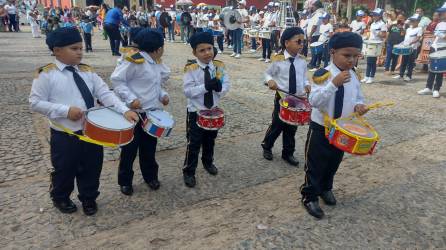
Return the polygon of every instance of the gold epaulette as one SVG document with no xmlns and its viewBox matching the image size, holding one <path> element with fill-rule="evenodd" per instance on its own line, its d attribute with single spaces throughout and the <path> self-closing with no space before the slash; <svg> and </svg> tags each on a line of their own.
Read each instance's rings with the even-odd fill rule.
<svg viewBox="0 0 446 250">
<path fill-rule="evenodd" d="M 199 68 L 199 66 L 196 61 L 197 60 L 188 60 L 188 61 L 184 68 L 184 73 L 186 73 L 190 71 L 195 70 Z"/>
<path fill-rule="evenodd" d="M 145 62 L 145 61 L 144 57 L 140 54 L 138 50 L 134 50 L 136 51 L 130 51 L 130 52 L 126 54 L 125 59 L 130 62 L 137 64 L 141 64 Z"/>
<path fill-rule="evenodd" d="M 52 63 L 50 63 L 46 65 L 38 68 L 35 72 L 34 78 L 37 78 L 38 77 L 40 73 L 44 72 L 46 73 L 57 68 L 56 64 Z"/>
<path fill-rule="evenodd" d="M 138 48 L 133 46 L 128 46 L 126 47 L 122 47 L 119 49 L 120 53 L 125 54 L 132 52 L 136 52 L 134 51 L 138 52 Z"/>
<path fill-rule="evenodd" d="M 92 67 L 86 64 L 80 64 L 78 65 L 79 71 L 84 72 L 92 72 L 94 71 Z"/>
<path fill-rule="evenodd" d="M 329 71 L 324 68 L 321 68 L 317 70 L 313 73 L 312 79 L 314 83 L 319 85 L 322 84 L 328 80 L 328 79 L 331 75 L 330 71 Z"/>
<path fill-rule="evenodd" d="M 223 62 L 219 60 L 213 60 L 213 64 L 217 67 L 220 68 L 224 68 L 225 66 Z"/>
<path fill-rule="evenodd" d="M 276 55 L 272 55 L 271 57 L 271 61 L 274 62 L 278 62 L 283 61 L 285 60 L 285 56 L 282 54 L 278 54 Z"/>
</svg>

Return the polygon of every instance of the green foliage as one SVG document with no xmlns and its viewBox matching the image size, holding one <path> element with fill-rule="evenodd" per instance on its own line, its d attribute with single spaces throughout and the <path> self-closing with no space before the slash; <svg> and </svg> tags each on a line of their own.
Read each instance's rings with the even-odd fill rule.
<svg viewBox="0 0 446 250">
<path fill-rule="evenodd" d="M 425 13 L 425 15 L 430 16 L 432 16 L 432 14 L 435 10 L 443 5 L 444 0 L 391 0 L 390 2 L 393 8 L 396 8 L 404 10 L 408 15 L 410 15 L 414 13 L 416 8 L 420 7 L 424 9 Z"/>
</svg>

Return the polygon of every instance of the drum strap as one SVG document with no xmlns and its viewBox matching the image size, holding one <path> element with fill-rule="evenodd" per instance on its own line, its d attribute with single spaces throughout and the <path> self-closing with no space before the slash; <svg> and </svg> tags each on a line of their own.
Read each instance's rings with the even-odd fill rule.
<svg viewBox="0 0 446 250">
<path fill-rule="evenodd" d="M 88 109 L 92 108 L 94 105 L 94 99 L 87 85 L 80 75 L 76 72 L 76 69 L 72 66 L 68 66 L 64 68 L 71 72 L 72 72 L 74 80 L 83 98 L 87 108 Z"/>
</svg>

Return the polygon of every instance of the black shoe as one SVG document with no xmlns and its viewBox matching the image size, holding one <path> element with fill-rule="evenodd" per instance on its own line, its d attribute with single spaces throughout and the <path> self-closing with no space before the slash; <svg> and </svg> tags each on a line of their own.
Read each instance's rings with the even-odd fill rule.
<svg viewBox="0 0 446 250">
<path fill-rule="evenodd" d="M 209 165 L 211 166 L 204 166 L 205 170 L 210 174 L 215 176 L 216 175 L 218 174 L 218 170 L 216 166 L 213 164 Z"/>
<path fill-rule="evenodd" d="M 299 161 L 292 155 L 290 155 L 286 156 L 282 155 L 282 159 L 283 159 L 288 163 L 293 166 L 297 166 L 299 165 Z"/>
<path fill-rule="evenodd" d="M 118 52 L 113 55 L 117 56 L 121 56 L 121 53 Z"/>
<path fill-rule="evenodd" d="M 303 202 L 303 205 L 309 214 L 319 219 L 323 218 L 324 214 L 323 210 L 320 208 L 319 203 L 318 201 L 310 201 L 308 202 Z"/>
<path fill-rule="evenodd" d="M 326 205 L 328 205 L 332 206 L 336 205 L 336 199 L 332 191 L 331 190 L 329 191 L 323 192 L 320 196 Z"/>
<path fill-rule="evenodd" d="M 82 202 L 83 210 L 84 214 L 88 216 L 94 215 L 97 211 L 97 205 L 95 201 L 93 200 L 89 200 Z"/>
<path fill-rule="evenodd" d="M 271 150 L 263 149 L 263 157 L 267 160 L 272 161 L 273 159 L 273 155 Z"/>
<path fill-rule="evenodd" d="M 73 213 L 77 211 L 77 206 L 69 199 L 62 201 L 53 201 L 54 206 L 61 212 L 63 213 L 67 213 L 68 214 Z"/>
<path fill-rule="evenodd" d="M 133 188 L 130 184 L 130 186 L 120 186 L 120 190 L 124 195 L 131 196 L 133 193 Z"/>
<path fill-rule="evenodd" d="M 156 179 L 154 180 L 152 180 L 148 182 L 147 183 L 150 188 L 150 189 L 154 190 L 158 190 L 160 187 L 160 182 Z"/>
<path fill-rule="evenodd" d="M 183 174 L 183 176 L 184 182 L 187 187 L 193 188 L 196 184 L 196 180 L 194 175 Z"/>
</svg>

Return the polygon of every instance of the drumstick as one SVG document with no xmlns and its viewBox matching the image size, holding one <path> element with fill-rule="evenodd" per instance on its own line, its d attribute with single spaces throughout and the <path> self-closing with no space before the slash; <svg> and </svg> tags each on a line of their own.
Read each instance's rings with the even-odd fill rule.
<svg viewBox="0 0 446 250">
<path fill-rule="evenodd" d="M 144 110 L 142 109 L 134 109 L 133 111 L 137 112 L 141 119 L 142 119 L 140 115 L 141 111 L 142 112 L 148 113 Z M 158 117 L 152 114 L 150 115 L 152 116 L 159 121 L 161 121 L 161 118 Z M 151 111 L 153 110 L 148 110 Z M 155 108 L 154 110 L 156 110 Z"/>
<path fill-rule="evenodd" d="M 110 106 L 103 106 L 93 107 L 82 112 L 84 112 L 84 113 L 88 112 L 102 109 L 109 108 L 113 107 L 113 105 L 108 105 Z"/>
<path fill-rule="evenodd" d="M 278 88 L 276 90 L 284 93 L 290 95 L 299 99 L 305 100 L 306 98 L 302 96 L 297 96 L 299 95 L 292 94 L 282 89 Z M 265 82 L 264 85 L 267 86 L 269 85 Z"/>
</svg>

